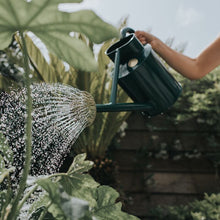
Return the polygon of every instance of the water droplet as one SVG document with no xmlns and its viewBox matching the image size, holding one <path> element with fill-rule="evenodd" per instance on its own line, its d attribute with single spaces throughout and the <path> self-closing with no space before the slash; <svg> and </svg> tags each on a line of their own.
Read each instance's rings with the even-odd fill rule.
<svg viewBox="0 0 220 220">
<path fill-rule="evenodd" d="M 56 172 L 62 164 L 62 161 L 69 151 L 72 143 L 76 140 L 84 128 L 92 123 L 95 117 L 96 111 L 95 102 L 90 94 L 69 86 L 58 84 L 49 84 L 44 83 L 40 84 L 32 84 L 33 109 L 32 116 L 33 117 L 32 126 L 32 142 L 33 146 L 32 153 L 33 154 L 32 158 L 31 175 L 39 175 L 50 174 Z M 14 156 L 14 160 L 13 164 L 16 168 L 14 180 L 19 178 L 23 166 L 26 135 L 25 134 L 25 120 L 27 116 L 25 102 L 26 90 L 23 88 L 22 90 L 14 91 L 10 94 L 0 93 L 0 112 L 4 112 L 0 116 L 0 129 L 6 137 L 8 143 L 12 148 Z"/>
</svg>

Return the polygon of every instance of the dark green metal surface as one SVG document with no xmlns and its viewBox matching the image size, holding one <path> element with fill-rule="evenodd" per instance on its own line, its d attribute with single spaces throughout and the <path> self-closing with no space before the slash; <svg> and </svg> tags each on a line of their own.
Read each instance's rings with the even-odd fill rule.
<svg viewBox="0 0 220 220">
<path fill-rule="evenodd" d="M 122 39 L 111 46 L 106 52 L 106 53 L 115 64 L 110 102 L 107 104 L 97 104 L 97 112 L 132 111 L 142 111 L 144 115 L 153 116 L 161 113 L 165 111 L 173 105 L 179 96 L 182 90 L 181 86 L 166 69 L 152 49 L 149 44 L 143 46 L 135 36 L 134 31 L 130 28 L 126 28 L 121 31 Z M 116 103 L 117 85 L 118 83 L 135 103 Z M 134 65 L 129 65 L 132 60 L 135 61 Z M 127 37 L 126 33 L 130 33 Z"/>
</svg>

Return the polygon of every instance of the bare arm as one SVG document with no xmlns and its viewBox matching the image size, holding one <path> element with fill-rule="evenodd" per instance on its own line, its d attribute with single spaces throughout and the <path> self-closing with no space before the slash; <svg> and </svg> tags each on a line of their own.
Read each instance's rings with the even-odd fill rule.
<svg viewBox="0 0 220 220">
<path fill-rule="evenodd" d="M 190 79 L 197 79 L 201 78 L 207 74 L 219 65 L 220 65 L 220 37 L 219 37 L 211 44 L 204 50 L 202 52 L 198 57 L 194 59 L 177 52 L 169 47 L 160 40 L 154 36 L 146 32 L 140 31 L 136 31 L 136 33 L 135 33 L 137 37 L 143 44 L 150 43 L 153 49 L 173 68 L 178 72 L 184 76 Z"/>
</svg>

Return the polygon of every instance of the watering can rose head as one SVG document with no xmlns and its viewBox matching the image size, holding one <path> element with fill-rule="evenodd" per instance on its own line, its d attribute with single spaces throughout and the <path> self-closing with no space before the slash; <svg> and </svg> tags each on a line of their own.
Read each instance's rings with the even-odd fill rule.
<svg viewBox="0 0 220 220">
<path fill-rule="evenodd" d="M 92 95 L 89 93 L 85 91 L 82 91 L 82 106 L 83 106 L 82 108 L 84 115 L 86 119 L 86 123 L 85 126 L 89 126 L 94 122 L 96 115 L 96 104 L 94 99 Z"/>
</svg>

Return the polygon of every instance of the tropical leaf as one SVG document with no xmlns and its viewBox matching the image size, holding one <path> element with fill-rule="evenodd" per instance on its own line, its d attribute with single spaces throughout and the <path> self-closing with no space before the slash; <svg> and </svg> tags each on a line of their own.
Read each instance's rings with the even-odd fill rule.
<svg viewBox="0 0 220 220">
<path fill-rule="evenodd" d="M 74 159 L 74 160 L 67 173 L 67 175 L 64 175 L 60 176 L 60 182 L 64 190 L 70 195 L 78 198 L 83 199 L 89 202 L 90 206 L 94 206 L 95 202 L 94 198 L 93 197 L 93 189 L 97 188 L 100 185 L 90 176 L 91 175 L 84 173 L 89 171 L 92 167 L 94 162 L 86 160 L 86 154 L 78 154 Z"/>
<path fill-rule="evenodd" d="M 108 186 L 99 186 L 96 191 L 95 195 L 93 196 L 95 197 L 97 202 L 95 207 L 92 210 L 92 215 L 96 217 L 100 220 L 108 220 L 123 219 L 134 220 L 138 220 L 138 218 L 134 216 L 128 214 L 122 211 L 121 210 L 122 205 L 120 202 L 116 202 L 116 198 L 117 199 L 119 195 L 117 191 L 112 188 Z"/>
<path fill-rule="evenodd" d="M 73 67 L 69 66 L 66 64 L 68 67 L 66 67 L 63 61 L 62 61 L 56 56 L 52 54 L 50 54 L 50 65 L 54 68 L 56 76 L 57 76 L 58 82 L 63 83 L 61 84 L 66 84 L 70 85 L 74 87 L 76 87 L 76 81 L 77 75 L 75 69 Z"/>
<path fill-rule="evenodd" d="M 74 86 L 75 84 L 76 78 L 77 76 L 74 69 L 70 66 L 69 66 L 67 71 L 64 62 L 61 60 L 55 55 L 51 53 L 47 54 L 47 60 L 44 53 L 44 52 L 41 47 L 42 47 L 43 43 L 39 43 L 40 39 L 34 35 L 28 32 L 25 36 L 26 44 L 30 62 L 34 70 L 33 73 L 33 81 L 42 81 L 48 83 L 55 83 L 59 82 L 64 84 L 68 84 Z M 19 36 L 20 35 L 15 35 L 15 39 L 19 44 L 22 48 L 21 40 Z"/>
<path fill-rule="evenodd" d="M 39 48 L 33 41 L 31 37 L 27 34 L 25 34 L 25 38 L 28 54 L 29 58 L 31 63 L 34 68 L 35 72 L 34 76 L 34 80 L 37 80 L 42 81 L 48 83 L 57 83 L 57 76 L 56 76 L 54 68 L 48 63 L 43 54 Z M 16 37 L 17 43 L 18 41 L 21 47 L 22 45 L 21 40 L 19 36 L 17 34 Z"/>
<path fill-rule="evenodd" d="M 81 218 L 85 215 L 88 210 L 89 207 L 88 202 L 85 201 L 71 196 L 64 191 L 58 184 L 51 181 L 51 180 L 47 178 L 45 179 L 41 179 L 36 183 L 40 186 L 48 193 L 48 195 L 51 204 L 49 208 L 49 212 L 55 217 L 56 220 L 59 215 L 59 219 L 62 219 L 77 220 Z"/>
<path fill-rule="evenodd" d="M 68 219 L 95 220 L 111 220 L 120 219 L 137 220 L 137 217 L 124 213 L 121 209 L 121 203 L 115 201 L 119 196 L 118 192 L 109 186 L 100 186 L 90 175 L 86 173 L 91 167 L 92 162 L 86 160 L 86 154 L 82 154 L 76 156 L 67 173 L 60 173 L 54 174 L 50 177 L 40 178 L 35 182 L 47 192 L 33 203 L 29 213 L 32 213 L 30 220 L 37 220 L 43 211 L 45 214 L 45 219 L 57 219 L 64 220 Z"/>
<path fill-rule="evenodd" d="M 60 58 L 64 60 L 74 67 L 88 71 L 94 71 L 96 68 L 95 60 L 89 48 L 80 41 L 69 36 L 69 32 L 80 32 L 86 35 L 90 39 L 96 43 L 100 43 L 105 40 L 109 39 L 118 35 L 118 31 L 112 26 L 106 23 L 93 12 L 88 10 L 70 13 L 58 11 L 58 3 L 66 3 L 64 2 L 78 3 L 82 1 L 37 0 L 33 0 L 29 2 L 22 0 L 0 0 L 0 49 L 6 48 L 9 44 L 11 40 L 11 36 L 18 30 L 21 34 L 25 31 L 31 31 L 43 40 L 47 44 L 48 48 Z"/>
<path fill-rule="evenodd" d="M 65 61 L 75 67 L 82 69 L 86 71 L 94 71 L 97 69 L 97 65 L 93 56 L 93 55 L 92 51 L 88 48 L 86 44 L 84 44 L 81 40 L 71 37 L 70 36 L 58 33 L 51 33 L 47 32 L 49 33 L 37 33 L 37 36 L 47 45 L 48 49 L 57 55 L 61 59 Z"/>
</svg>

